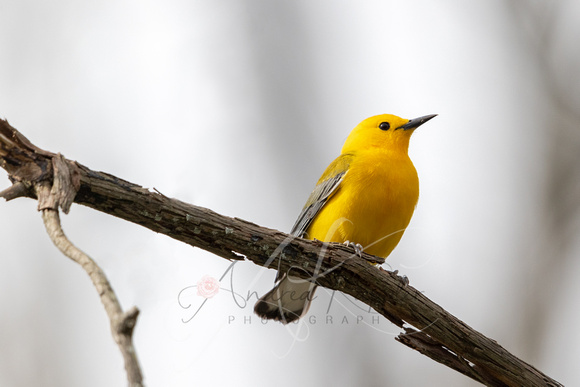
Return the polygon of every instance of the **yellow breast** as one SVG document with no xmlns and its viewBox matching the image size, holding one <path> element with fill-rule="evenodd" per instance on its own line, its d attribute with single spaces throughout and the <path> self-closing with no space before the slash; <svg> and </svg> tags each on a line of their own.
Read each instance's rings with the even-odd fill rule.
<svg viewBox="0 0 580 387">
<path fill-rule="evenodd" d="M 365 252 L 386 258 L 397 245 L 410 221 L 418 200 L 419 190 L 417 172 L 408 156 L 399 152 L 390 152 L 382 150 L 368 150 L 355 156 L 338 190 L 322 208 L 307 231 L 307 238 L 330 242 L 343 242 L 348 241 L 361 244 Z"/>
</svg>

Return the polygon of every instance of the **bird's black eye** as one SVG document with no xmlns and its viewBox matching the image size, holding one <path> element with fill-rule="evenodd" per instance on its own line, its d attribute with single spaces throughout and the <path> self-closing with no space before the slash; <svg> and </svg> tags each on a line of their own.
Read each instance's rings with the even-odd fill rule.
<svg viewBox="0 0 580 387">
<path fill-rule="evenodd" d="M 379 128 L 382 130 L 386 131 L 386 130 L 390 129 L 390 124 L 387 122 L 383 122 L 379 124 Z"/>
</svg>

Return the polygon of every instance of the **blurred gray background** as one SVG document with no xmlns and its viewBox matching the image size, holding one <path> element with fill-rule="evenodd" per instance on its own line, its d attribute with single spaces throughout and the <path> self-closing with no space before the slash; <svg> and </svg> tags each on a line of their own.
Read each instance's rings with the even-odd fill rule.
<svg viewBox="0 0 580 387">
<path fill-rule="evenodd" d="M 386 112 L 408 118 L 435 113 L 440 115 L 415 133 L 410 150 L 421 180 L 421 198 L 410 228 L 386 265 L 408 276 L 412 285 L 459 318 L 565 385 L 580 385 L 577 361 L 580 357 L 579 261 L 580 143 L 580 2 L 574 1 L 277 1 L 76 1 L 0 0 L 0 114 L 38 146 L 176 198 L 288 232 L 319 175 L 338 153 L 348 133 L 362 118 Z M 307 320 L 298 325 L 263 324 L 251 313 L 256 292 L 262 294 L 271 287 L 275 272 L 241 262 L 221 283 L 222 289 L 191 319 L 203 299 L 187 288 L 178 302 L 179 291 L 196 284 L 205 274 L 220 279 L 229 262 L 121 220 L 75 205 L 62 222 L 69 237 L 104 267 L 125 308 L 136 305 L 142 310 L 134 338 L 148 386 L 318 386 L 468 386 L 476 383 L 393 341 L 398 329 L 348 298 L 321 290 Z M 126 384 L 121 355 L 110 337 L 107 318 L 86 274 L 51 246 L 33 200 L 22 199 L 0 204 L 0 386 L 122 386 Z M 4 172 L 0 190 L 10 185 Z"/>
</svg>

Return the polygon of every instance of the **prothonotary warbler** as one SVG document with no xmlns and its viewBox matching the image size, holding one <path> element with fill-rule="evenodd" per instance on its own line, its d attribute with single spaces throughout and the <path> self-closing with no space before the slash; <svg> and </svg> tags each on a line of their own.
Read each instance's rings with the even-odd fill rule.
<svg viewBox="0 0 580 387">
<path fill-rule="evenodd" d="M 323 241 L 352 244 L 357 252 L 362 249 L 370 254 L 386 258 L 397 245 L 410 221 L 417 203 L 419 194 L 419 184 L 416 170 L 408 155 L 410 137 L 416 128 L 433 118 L 435 114 L 409 120 L 392 115 L 384 114 L 367 118 L 354 128 L 346 140 L 340 154 L 326 169 L 315 186 L 291 231 L 292 235 Z M 261 318 L 277 320 L 285 324 L 301 318 L 308 310 L 316 287 L 314 283 L 279 271 L 276 286 L 255 303 L 255 311 Z"/>
</svg>

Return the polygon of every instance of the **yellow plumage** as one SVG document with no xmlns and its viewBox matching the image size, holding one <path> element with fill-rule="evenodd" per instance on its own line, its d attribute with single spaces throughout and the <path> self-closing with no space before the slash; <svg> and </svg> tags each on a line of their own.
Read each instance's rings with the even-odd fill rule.
<svg viewBox="0 0 580 387">
<path fill-rule="evenodd" d="M 419 184 L 416 170 L 408 155 L 409 141 L 413 130 L 436 115 L 432 115 L 410 120 L 387 114 L 371 117 L 361 122 L 349 135 L 338 158 L 329 165 L 317 183 L 292 230 L 293 235 L 329 242 L 349 242 L 362 245 L 364 252 L 386 258 L 399 242 L 412 217 L 419 195 Z M 315 287 L 312 283 L 279 272 L 279 282 L 275 288 L 260 299 L 255 308 L 257 315 L 287 323 L 297 319 L 307 312 Z"/>
</svg>

